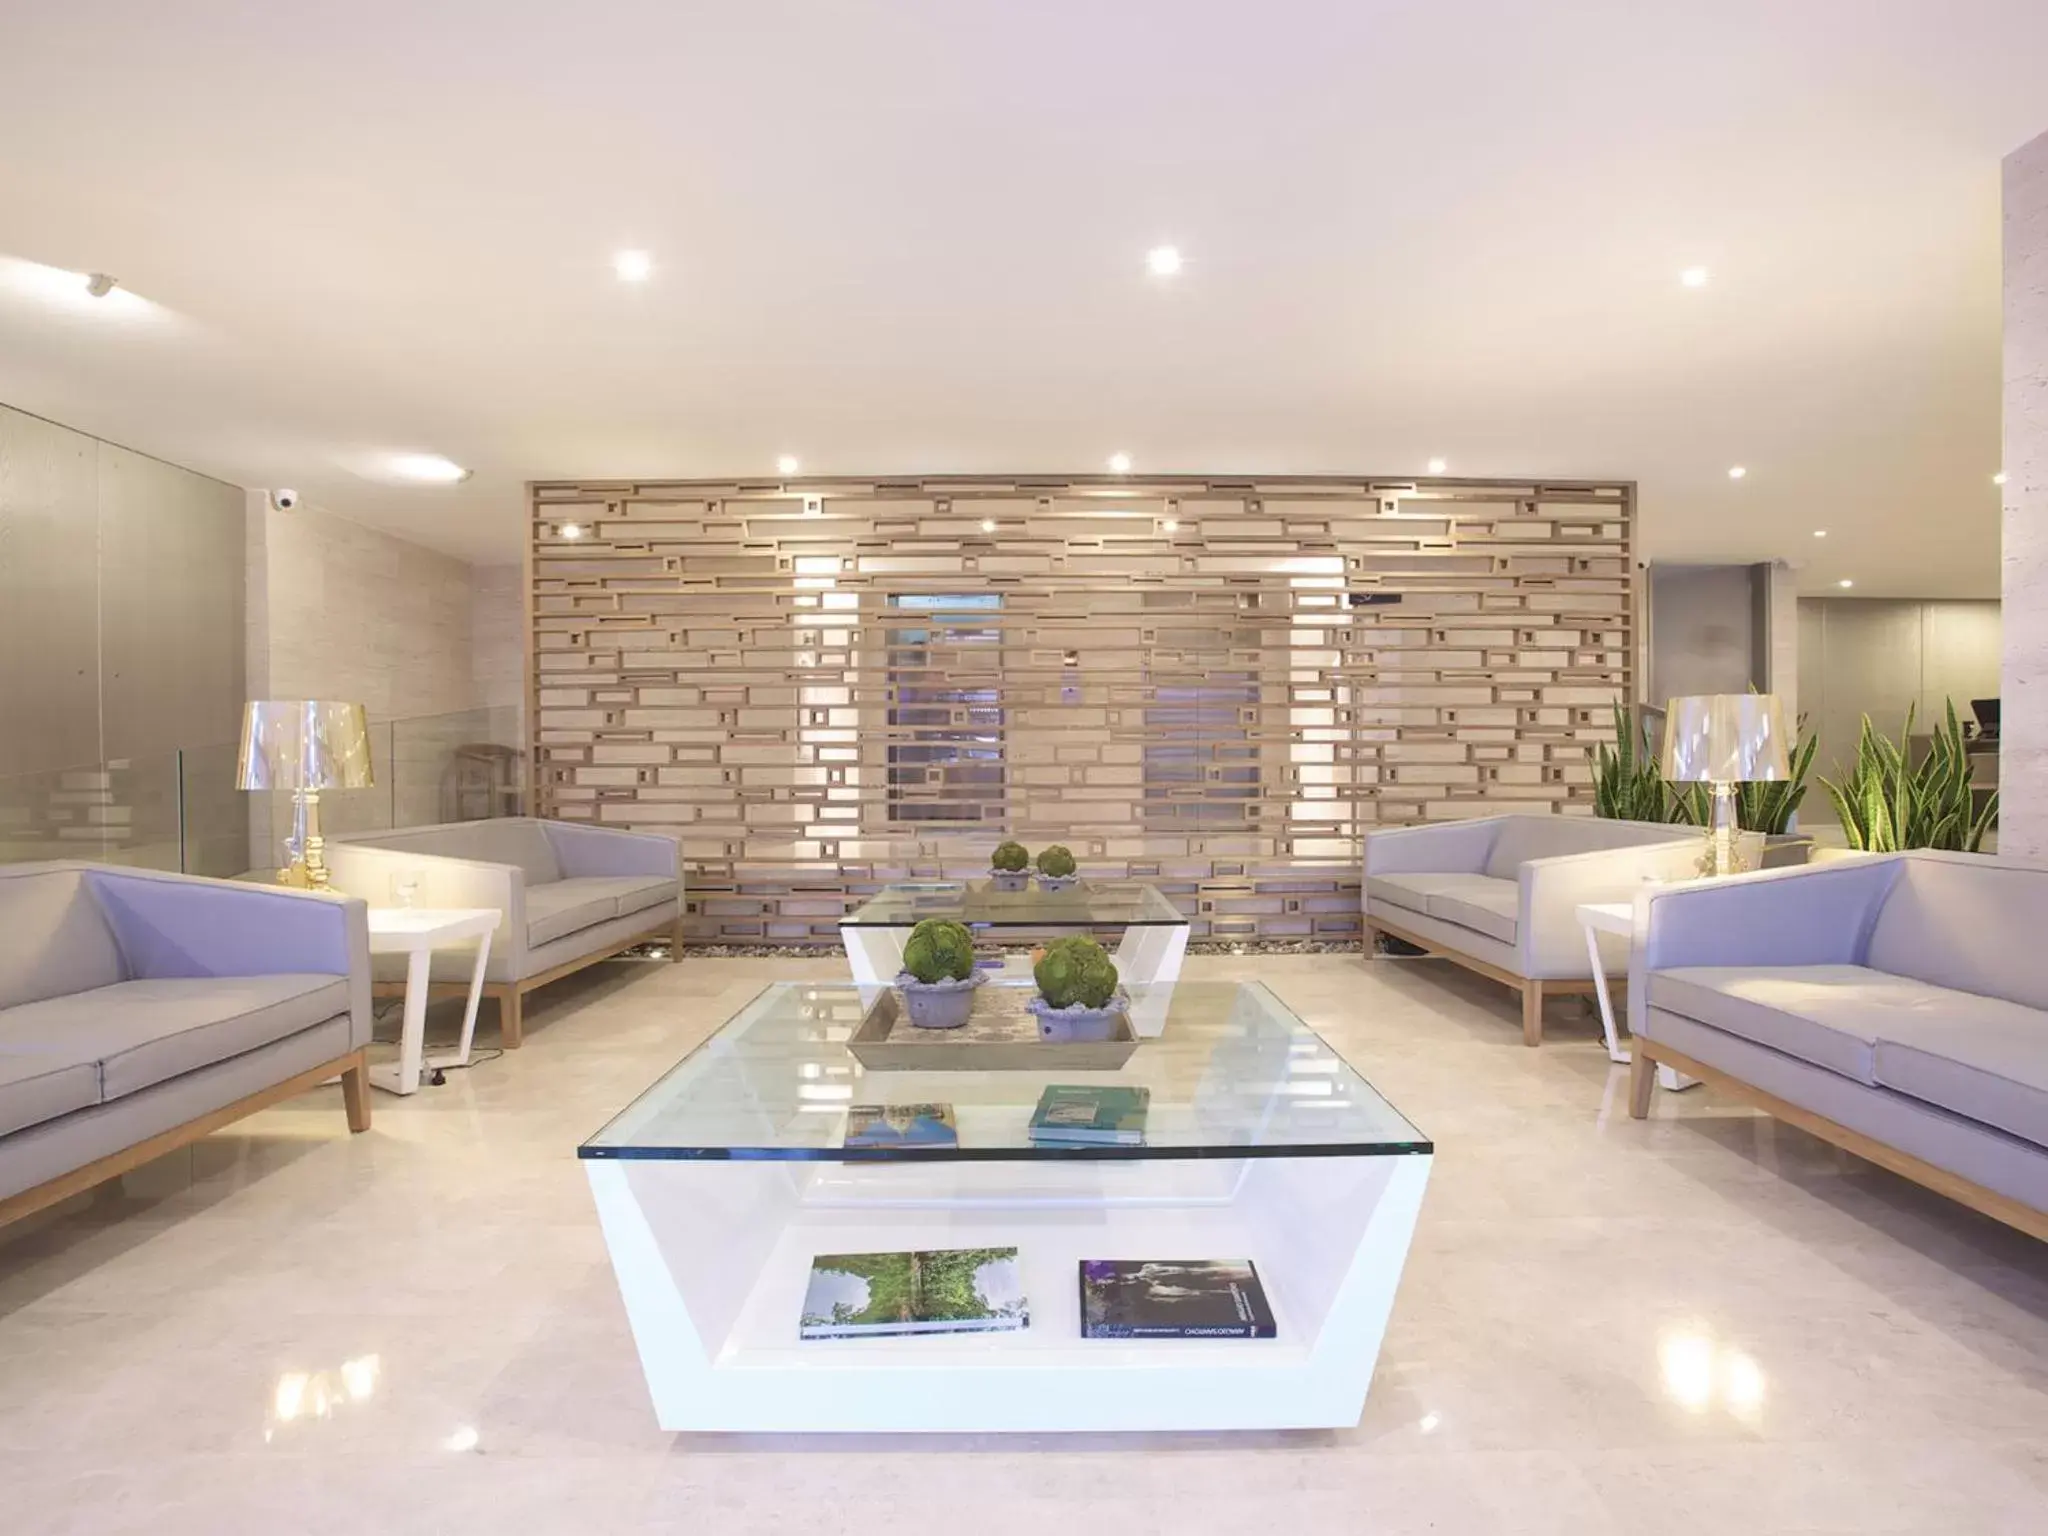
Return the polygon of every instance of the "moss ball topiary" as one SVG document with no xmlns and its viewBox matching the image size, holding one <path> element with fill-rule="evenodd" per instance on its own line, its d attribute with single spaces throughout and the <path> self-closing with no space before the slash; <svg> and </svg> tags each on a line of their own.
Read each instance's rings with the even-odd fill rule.
<svg viewBox="0 0 2048 1536">
<path fill-rule="evenodd" d="M 1048 847 L 1039 854 L 1036 862 L 1039 873 L 1047 878 L 1064 878 L 1074 874 L 1077 866 L 1071 851 L 1065 846 L 1056 844 Z"/>
<path fill-rule="evenodd" d="M 1022 845 L 1014 841 L 1005 841 L 996 848 L 991 858 L 991 868 L 1006 872 L 1019 872 L 1027 869 L 1031 860 L 1030 852 Z"/>
<path fill-rule="evenodd" d="M 1103 947 L 1088 937 L 1069 937 L 1054 941 L 1034 968 L 1034 979 L 1047 1004 L 1057 1009 L 1077 1005 L 1095 1010 L 1106 1006 L 1115 994 L 1119 978 L 1117 968 Z"/>
<path fill-rule="evenodd" d="M 975 969 L 973 941 L 967 929 L 957 922 L 937 918 L 919 921 L 906 942 L 903 955 L 903 968 L 921 983 L 930 984 L 949 979 L 967 979 Z"/>
</svg>

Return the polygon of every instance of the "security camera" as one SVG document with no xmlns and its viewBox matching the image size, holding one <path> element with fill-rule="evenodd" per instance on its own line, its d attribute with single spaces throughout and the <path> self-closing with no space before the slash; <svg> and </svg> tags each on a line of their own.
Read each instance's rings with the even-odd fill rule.
<svg viewBox="0 0 2048 1536">
<path fill-rule="evenodd" d="M 300 494 L 295 490 L 287 488 L 281 488 L 270 491 L 270 504 L 276 511 L 289 512 L 295 510 L 300 503 Z"/>
</svg>

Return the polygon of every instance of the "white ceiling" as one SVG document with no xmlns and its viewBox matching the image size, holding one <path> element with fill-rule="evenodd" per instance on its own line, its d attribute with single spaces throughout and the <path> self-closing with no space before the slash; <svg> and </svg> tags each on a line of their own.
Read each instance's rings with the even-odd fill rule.
<svg viewBox="0 0 2048 1536">
<path fill-rule="evenodd" d="M 1461 473 L 1637 477 L 1653 559 L 1800 561 L 1810 591 L 1852 576 L 1859 594 L 1996 595 L 1998 540 L 1999 157 L 2048 126 L 2048 5 L 2039 0 L 1140 0 L 723 0 L 354 0 L 350 3 L 8 3 L 0 76 L 0 399 L 244 484 L 297 486 L 315 505 L 481 561 L 517 558 L 526 478 L 767 473 L 786 451 L 812 472 L 1094 471 L 1121 448 L 1140 470 L 1416 473 L 1436 454 Z M 390 487 L 359 473 L 386 452 L 426 450 L 476 469 L 459 488 Z M 147 303 L 93 305 L 41 269 L 107 270 Z M 1169 240 L 1186 252 L 1186 273 L 1165 285 L 1145 275 L 1145 250 Z M 610 256 L 629 245 L 655 254 L 652 283 L 620 285 Z M 1679 286 L 1689 264 L 1713 269 L 1704 291 Z"/>
</svg>

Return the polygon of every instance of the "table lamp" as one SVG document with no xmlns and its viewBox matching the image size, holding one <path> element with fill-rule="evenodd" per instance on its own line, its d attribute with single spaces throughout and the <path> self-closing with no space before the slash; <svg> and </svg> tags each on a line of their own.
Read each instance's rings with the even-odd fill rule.
<svg viewBox="0 0 2048 1536">
<path fill-rule="evenodd" d="M 1790 776 L 1782 704 L 1774 695 L 1753 693 L 1678 697 L 1668 703 L 1662 767 L 1667 783 L 1708 783 L 1713 787 L 1712 850 L 1714 876 L 1736 873 L 1735 840 L 1737 822 L 1735 785 L 1739 782 L 1781 780 Z"/>
<path fill-rule="evenodd" d="M 247 702 L 238 761 L 237 788 L 244 790 L 291 790 L 294 804 L 293 829 L 286 846 L 291 860 L 278 874 L 279 884 L 318 890 L 331 890 L 319 820 L 319 797 L 322 790 L 368 788 L 374 781 L 364 705 L 340 702 L 271 700 Z"/>
</svg>

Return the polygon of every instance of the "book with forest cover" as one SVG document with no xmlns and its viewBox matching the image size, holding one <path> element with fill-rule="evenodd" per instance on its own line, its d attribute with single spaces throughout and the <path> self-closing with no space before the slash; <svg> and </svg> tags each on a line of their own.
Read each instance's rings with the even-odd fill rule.
<svg viewBox="0 0 2048 1536">
<path fill-rule="evenodd" d="M 1142 1086 L 1095 1086 L 1049 1085 L 1043 1091 L 1028 1127 L 1034 1141 L 1088 1144 L 1131 1145 L 1142 1144 L 1150 1090 Z"/>
<path fill-rule="evenodd" d="M 898 1105 L 853 1105 L 849 1110 L 843 1145 L 849 1148 L 878 1147 L 957 1147 L 958 1137 L 951 1104 L 919 1103 Z"/>
<path fill-rule="evenodd" d="M 805 1339 L 1016 1330 L 1028 1326 L 1028 1312 L 1015 1247 L 874 1253 L 816 1256 L 800 1317 L 800 1336 Z"/>
<path fill-rule="evenodd" d="M 1083 1337 L 1096 1338 L 1274 1338 L 1276 1331 L 1274 1315 L 1251 1261 L 1158 1261 L 1084 1260 L 1079 1264 Z"/>
</svg>

